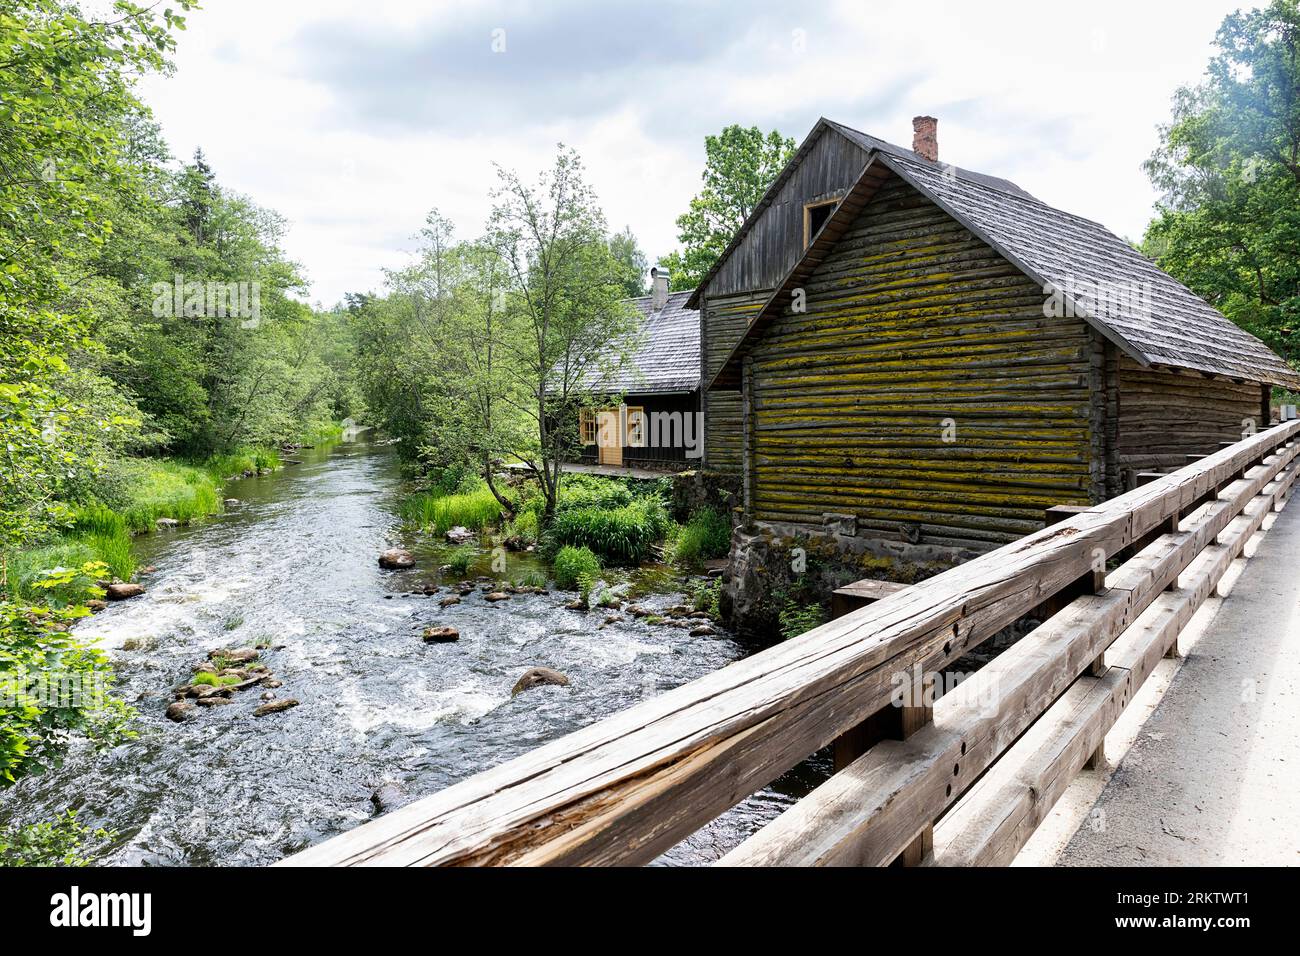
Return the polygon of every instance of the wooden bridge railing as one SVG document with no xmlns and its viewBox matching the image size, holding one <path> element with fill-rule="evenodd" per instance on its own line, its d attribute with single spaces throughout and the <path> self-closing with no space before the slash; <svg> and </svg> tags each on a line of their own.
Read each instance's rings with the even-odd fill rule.
<svg viewBox="0 0 1300 956">
<path fill-rule="evenodd" d="M 1055 595 L 1079 594 L 1079 582 L 1094 582 L 1033 631 L 934 703 L 928 722 L 902 741 L 881 741 L 723 859 L 724 864 L 886 864 L 922 844 L 926 863 L 1008 863 L 1076 773 L 1097 751 L 1113 721 L 1273 508 L 1279 507 L 1295 478 L 1300 422 L 1289 421 L 1231 445 L 1141 487 L 790 640 L 624 711 L 291 857 L 281 865 L 641 864 L 649 861 L 889 704 L 903 675 L 936 673 Z"/>
</svg>

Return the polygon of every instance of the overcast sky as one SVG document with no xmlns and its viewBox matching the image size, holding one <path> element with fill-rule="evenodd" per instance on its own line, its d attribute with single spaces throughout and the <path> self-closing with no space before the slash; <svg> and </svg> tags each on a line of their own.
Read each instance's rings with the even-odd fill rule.
<svg viewBox="0 0 1300 956">
<path fill-rule="evenodd" d="M 558 141 L 579 149 L 612 228 L 631 227 L 651 259 L 676 247 L 675 219 L 699 187 L 704 136 L 731 123 L 776 128 L 800 141 L 821 114 L 901 145 L 910 145 L 912 115 L 937 115 L 941 159 L 1013 180 L 1044 201 L 1104 223 L 1124 237 L 1139 238 L 1156 199 L 1140 167 L 1155 145 L 1176 87 L 1201 78 L 1218 23 L 1241 4 L 1199 0 L 1094 0 L 1087 4 L 1041 2 L 734 2 L 439 2 L 435 0 L 208 0 L 181 35 L 174 77 L 147 79 L 143 91 L 178 158 L 202 146 L 221 182 L 288 217 L 287 252 L 305 266 L 315 301 L 333 305 L 345 292 L 380 289 L 383 269 L 404 263 L 426 212 L 436 206 L 470 239 L 483 226 L 495 160 L 532 176 L 551 161 Z"/>
</svg>

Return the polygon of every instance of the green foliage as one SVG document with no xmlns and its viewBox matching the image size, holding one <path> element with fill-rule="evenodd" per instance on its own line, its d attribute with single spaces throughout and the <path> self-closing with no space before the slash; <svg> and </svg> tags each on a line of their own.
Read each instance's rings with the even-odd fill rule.
<svg viewBox="0 0 1300 956">
<path fill-rule="evenodd" d="M 676 290 L 694 289 L 718 259 L 765 192 L 794 154 L 795 142 L 775 131 L 764 134 L 758 127 L 745 128 L 734 124 L 705 139 L 706 164 L 702 177 L 705 186 L 691 201 L 688 210 L 676 220 L 683 249 L 660 260 L 671 270 L 671 286 Z"/>
<path fill-rule="evenodd" d="M 601 571 L 600 559 L 589 548 L 581 547 L 565 546 L 560 549 L 553 562 L 553 571 L 557 587 L 567 590 L 582 586 L 585 593 L 589 593 L 592 584 Z"/>
<path fill-rule="evenodd" d="M 825 623 L 827 618 L 824 608 L 818 603 L 801 603 L 792 599 L 787 599 L 778 613 L 779 629 L 784 639 L 791 639 Z"/>
<path fill-rule="evenodd" d="M 499 523 L 502 513 L 502 507 L 490 489 L 484 484 L 462 493 L 448 494 L 437 491 L 422 493 L 406 500 L 400 508 L 400 514 L 407 524 L 433 534 L 443 534 L 451 528 L 461 526 L 477 531 Z"/>
<path fill-rule="evenodd" d="M 448 565 L 454 574 L 463 577 L 471 572 L 477 560 L 478 554 L 475 548 L 469 545 L 464 545 L 456 548 L 452 551 L 448 561 Z"/>
<path fill-rule="evenodd" d="M 219 512 L 222 506 L 220 490 L 209 470 L 165 460 L 141 459 L 122 463 L 119 467 L 125 477 L 127 503 L 120 512 L 129 531 L 140 533 L 152 530 L 159 518 L 171 518 L 186 524 Z"/>
<path fill-rule="evenodd" d="M 650 556 L 652 545 L 661 540 L 670 528 L 671 522 L 661 501 L 656 498 L 643 498 L 617 508 L 587 507 L 568 508 L 556 514 L 548 531 L 558 544 L 586 547 L 608 559 L 633 564 L 642 562 Z"/>
<path fill-rule="evenodd" d="M 76 811 L 69 809 L 51 821 L 25 826 L 10 827 L 0 832 L 0 867 L 83 867 L 89 865 L 96 850 L 116 838 L 116 834 L 101 828 L 93 829 L 78 822 Z M 93 840 L 94 846 L 88 850 L 85 844 Z"/>
<path fill-rule="evenodd" d="M 1300 9 L 1295 0 L 1275 0 L 1264 9 L 1239 11 L 1226 17 L 1218 31 L 1204 83 L 1177 91 L 1172 122 L 1161 129 L 1162 143 L 1146 165 L 1148 173 L 1163 195 L 1156 217 L 1148 227 L 1141 249 L 1157 263 L 1294 364 L 1300 360 L 1300 162 Z"/>
<path fill-rule="evenodd" d="M 731 524 L 729 517 L 715 509 L 707 508 L 696 512 L 677 533 L 672 542 L 671 553 L 673 563 L 686 567 L 695 566 L 703 561 L 726 556 L 730 546 Z"/>
<path fill-rule="evenodd" d="M 98 650 L 83 645 L 67 630 L 73 622 L 87 613 L 84 607 L 57 608 L 0 601 L 0 788 L 23 777 L 60 764 L 68 743 L 74 735 L 84 736 L 99 746 L 110 746 L 130 735 L 126 727 L 133 711 L 107 693 L 114 677 L 107 656 Z M 78 590 L 87 597 L 96 594 L 92 581 L 104 568 L 92 565 L 76 569 L 63 569 L 49 573 L 34 585 L 39 590 L 65 593 Z"/>
<path fill-rule="evenodd" d="M 217 674 L 204 671 L 200 671 L 193 674 L 190 683 L 194 685 L 204 685 L 218 687 L 228 686 L 240 683 L 240 678 L 234 675 L 230 675 L 223 677 Z"/>
<path fill-rule="evenodd" d="M 712 619 L 716 620 L 720 619 L 719 601 L 722 583 L 720 579 L 697 582 L 691 589 L 690 594 L 693 610 L 707 612 Z"/>
</svg>

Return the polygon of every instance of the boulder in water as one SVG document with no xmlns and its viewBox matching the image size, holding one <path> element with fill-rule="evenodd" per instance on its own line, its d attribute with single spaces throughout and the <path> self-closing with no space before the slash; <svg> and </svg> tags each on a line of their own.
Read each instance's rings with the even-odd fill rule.
<svg viewBox="0 0 1300 956">
<path fill-rule="evenodd" d="M 449 595 L 439 600 L 439 606 L 444 608 L 460 604 L 462 598 L 458 595 Z"/>
<path fill-rule="evenodd" d="M 426 628 L 423 633 L 423 641 L 426 643 L 447 643 L 459 641 L 460 633 L 456 628 L 448 626 Z"/>
<path fill-rule="evenodd" d="M 458 545 L 463 544 L 475 538 L 475 532 L 471 531 L 465 527 L 461 526 L 457 526 L 448 530 L 445 535 L 446 540 L 450 543 Z"/>
<path fill-rule="evenodd" d="M 105 598 L 110 601 L 120 601 L 139 596 L 145 594 L 145 588 L 137 583 L 121 582 L 109 583 L 105 588 Z"/>
<path fill-rule="evenodd" d="M 524 673 L 513 686 L 511 692 L 512 697 L 522 692 L 538 686 L 548 685 L 561 686 L 569 686 L 570 682 L 567 676 L 553 669 L 545 667 L 535 667 Z"/>
<path fill-rule="evenodd" d="M 274 700 L 260 705 L 254 710 L 253 714 L 258 717 L 280 712 L 298 706 L 299 702 L 296 699 L 290 698 Z"/>
<path fill-rule="evenodd" d="M 380 813 L 387 812 L 400 806 L 408 801 L 407 795 L 403 788 L 394 783 L 387 783 L 375 790 L 371 795 L 371 801 L 376 811 Z"/>
<path fill-rule="evenodd" d="M 165 715 L 169 719 L 176 722 L 181 722 L 190 718 L 193 714 L 195 710 L 195 706 L 192 702 L 185 700 L 171 702 L 166 709 Z"/>
<path fill-rule="evenodd" d="M 399 547 L 382 552 L 378 558 L 379 567 L 386 569 L 400 569 L 412 567 L 415 563 L 415 557 L 409 552 Z"/>
<path fill-rule="evenodd" d="M 236 498 L 228 498 L 223 500 L 226 507 L 234 507 L 240 505 L 240 500 Z"/>
<path fill-rule="evenodd" d="M 166 517 L 162 517 L 157 519 L 156 520 L 155 525 L 159 528 L 172 528 L 177 527 L 181 524 L 177 519 Z"/>
<path fill-rule="evenodd" d="M 259 655 L 258 650 L 251 648 L 243 648 L 239 649 L 220 649 L 209 652 L 209 660 L 215 660 L 219 658 L 229 663 L 248 663 L 257 659 Z"/>
<path fill-rule="evenodd" d="M 493 603 L 509 600 L 511 595 L 503 591 L 493 591 L 486 594 L 484 598 L 485 601 Z"/>
</svg>

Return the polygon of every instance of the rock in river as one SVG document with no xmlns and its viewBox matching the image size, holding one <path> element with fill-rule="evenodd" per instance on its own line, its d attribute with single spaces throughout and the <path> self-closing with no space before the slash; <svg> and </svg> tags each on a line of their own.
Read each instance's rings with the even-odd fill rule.
<svg viewBox="0 0 1300 956">
<path fill-rule="evenodd" d="M 181 524 L 177 519 L 165 517 L 162 517 L 157 519 L 155 523 L 157 528 L 172 528 L 177 527 Z"/>
<path fill-rule="evenodd" d="M 254 710 L 254 716 L 263 716 L 283 711 L 298 706 L 299 702 L 296 699 L 290 698 L 279 699 L 262 704 Z"/>
<path fill-rule="evenodd" d="M 485 601 L 494 603 L 511 599 L 508 593 L 501 591 L 492 591 L 484 596 Z"/>
<path fill-rule="evenodd" d="M 457 605 L 461 603 L 461 597 L 457 595 L 450 595 L 439 600 L 439 606 L 445 608 L 451 606 Z"/>
<path fill-rule="evenodd" d="M 570 682 L 567 676 L 553 669 L 545 667 L 536 667 L 526 672 L 520 677 L 511 690 L 512 697 L 534 687 L 545 685 L 569 686 Z"/>
<path fill-rule="evenodd" d="M 457 526 L 448 530 L 445 535 L 446 540 L 451 543 L 459 545 L 467 542 L 475 537 L 475 533 L 462 526 Z"/>
<path fill-rule="evenodd" d="M 415 558 L 410 552 L 399 548 L 394 548 L 381 553 L 378 558 L 379 567 L 387 569 L 400 569 L 412 567 L 415 563 Z"/>
<path fill-rule="evenodd" d="M 106 600 L 115 601 L 125 600 L 145 594 L 145 590 L 143 586 L 137 583 L 130 583 L 116 582 L 108 585 L 105 589 Z"/>
<path fill-rule="evenodd" d="M 166 709 L 166 717 L 171 720 L 176 722 L 180 722 L 190 718 L 196 709 L 194 703 L 183 700 L 170 703 Z"/>
<path fill-rule="evenodd" d="M 220 649 L 209 652 L 209 660 L 215 660 L 219 658 L 228 663 L 247 663 L 256 660 L 260 653 L 254 648 L 243 648 L 241 649 Z"/>
<path fill-rule="evenodd" d="M 423 640 L 427 643 L 444 643 L 459 641 L 460 633 L 456 628 L 448 626 L 426 628 L 423 633 Z"/>
</svg>

